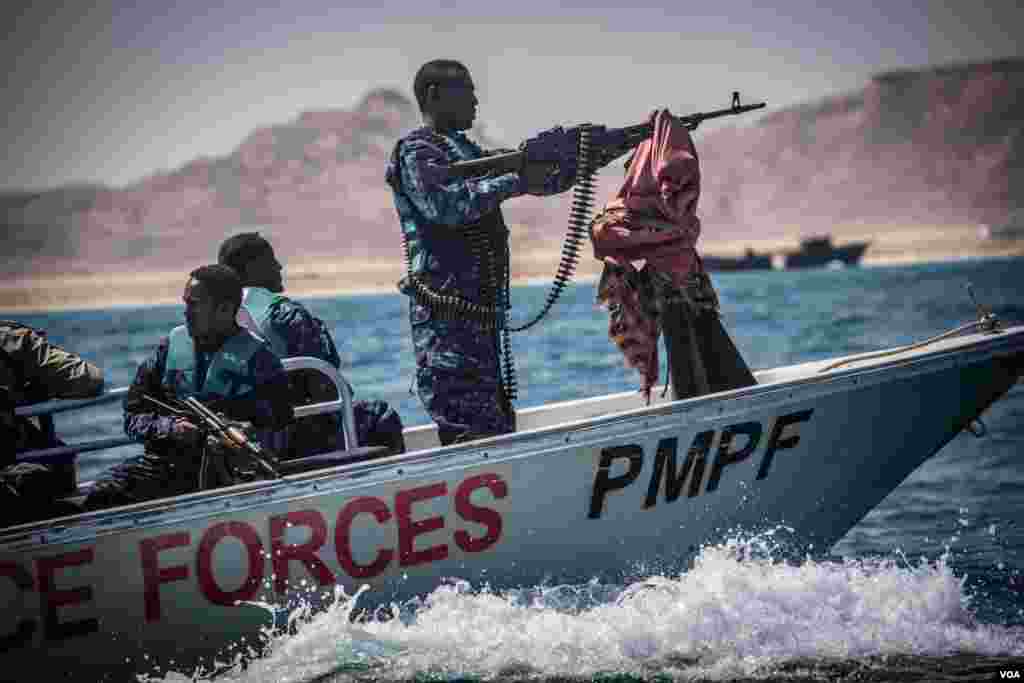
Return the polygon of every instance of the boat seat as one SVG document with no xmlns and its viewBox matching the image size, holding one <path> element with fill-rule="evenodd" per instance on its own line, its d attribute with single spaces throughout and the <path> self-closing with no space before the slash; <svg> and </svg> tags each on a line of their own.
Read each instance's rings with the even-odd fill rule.
<svg viewBox="0 0 1024 683">
<path fill-rule="evenodd" d="M 278 471 L 283 475 L 289 475 L 370 460 L 387 455 L 391 451 L 385 446 L 365 446 L 343 451 L 337 451 L 311 456 L 282 461 L 277 464 Z"/>
</svg>

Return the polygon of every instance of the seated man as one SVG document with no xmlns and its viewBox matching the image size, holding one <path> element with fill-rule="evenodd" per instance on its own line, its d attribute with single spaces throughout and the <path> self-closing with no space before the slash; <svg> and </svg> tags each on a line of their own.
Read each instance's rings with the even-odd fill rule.
<svg viewBox="0 0 1024 683">
<path fill-rule="evenodd" d="M 166 404 L 192 396 L 230 420 L 248 423 L 256 429 L 256 440 L 271 452 L 278 448 L 283 428 L 293 419 L 293 409 L 288 400 L 287 377 L 279 359 L 266 342 L 235 323 L 242 296 L 242 286 L 235 271 L 223 265 L 207 265 L 192 271 L 184 291 L 186 325 L 174 328 L 159 344 L 154 355 L 140 365 L 124 402 L 124 425 L 127 435 L 145 443 L 145 454 L 128 459 L 101 477 L 85 500 L 85 508 L 94 509 L 189 493 L 209 486 L 233 483 L 231 476 L 244 481 L 249 475 L 220 466 L 222 477 L 215 482 L 202 479 L 204 457 L 222 466 L 227 453 L 208 444 L 204 430 L 186 418 L 162 409 L 147 396 Z M 239 455 L 234 464 L 244 460 Z"/>
<path fill-rule="evenodd" d="M 57 497 L 70 494 L 77 488 L 74 462 L 56 464 L 16 463 L 17 453 L 63 445 L 53 434 L 50 416 L 38 418 L 18 417 L 15 412 L 16 407 L 57 398 L 86 398 L 99 395 L 104 387 L 103 374 L 97 366 L 47 340 L 44 332 L 13 321 L 0 321 L 0 501 L 5 512 L 0 521 L 0 527 L 67 512 L 57 503 Z"/>
<path fill-rule="evenodd" d="M 220 246 L 218 261 L 238 272 L 244 286 L 243 305 L 239 313 L 239 322 L 265 338 L 280 357 L 312 356 L 339 368 L 341 361 L 331 336 L 323 322 L 312 314 L 301 304 L 283 294 L 282 269 L 269 242 L 257 233 L 250 232 L 233 235 Z M 392 454 L 404 452 L 403 426 L 397 413 L 382 400 L 360 401 L 353 404 L 358 443 L 349 446 L 386 446 Z M 303 457 L 341 448 L 341 415 L 336 413 L 310 416 L 295 421 L 288 429 L 287 458 Z M 333 400 L 337 397 L 332 385 L 317 371 L 298 371 L 289 374 L 293 405 L 299 405 Z"/>
</svg>

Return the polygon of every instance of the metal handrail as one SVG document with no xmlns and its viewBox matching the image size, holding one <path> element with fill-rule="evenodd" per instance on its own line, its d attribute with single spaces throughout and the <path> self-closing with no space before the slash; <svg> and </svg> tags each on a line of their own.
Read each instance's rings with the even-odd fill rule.
<svg viewBox="0 0 1024 683">
<path fill-rule="evenodd" d="M 327 376 L 333 383 L 338 393 L 339 399 L 330 401 L 295 407 L 295 418 L 318 414 L 335 412 L 340 409 L 342 413 L 342 430 L 345 441 L 344 445 L 345 451 L 358 446 L 352 402 L 352 391 L 350 386 L 338 370 L 332 365 L 320 359 L 312 357 L 294 357 L 281 360 L 286 372 L 302 369 L 310 369 L 319 371 Z"/>
<path fill-rule="evenodd" d="M 18 462 L 27 461 L 31 462 L 48 460 L 64 456 L 77 455 L 82 453 L 119 447 L 139 443 L 129 437 L 125 436 L 100 439 L 73 444 L 23 452 L 16 455 Z"/>
<path fill-rule="evenodd" d="M 339 398 L 335 400 L 294 407 L 295 418 L 342 411 L 342 432 L 344 439 L 344 451 L 358 446 L 353 409 L 353 394 L 350 386 L 340 372 L 329 363 L 313 357 L 294 357 L 281 360 L 286 372 L 303 369 L 316 370 L 327 376 L 336 388 Z M 16 408 L 16 415 L 26 417 L 37 417 L 110 403 L 123 399 L 127 394 L 129 387 L 117 387 L 96 397 L 80 399 L 55 399 Z M 127 445 L 137 442 L 127 437 L 111 437 L 39 450 L 29 451 L 18 454 L 18 460 L 36 460 Z"/>
<path fill-rule="evenodd" d="M 53 399 L 34 404 L 17 407 L 15 412 L 18 416 L 29 417 L 36 417 L 48 414 L 52 414 L 98 405 L 114 402 L 123 399 L 128 391 L 128 387 L 117 387 L 96 397 L 79 399 Z"/>
</svg>

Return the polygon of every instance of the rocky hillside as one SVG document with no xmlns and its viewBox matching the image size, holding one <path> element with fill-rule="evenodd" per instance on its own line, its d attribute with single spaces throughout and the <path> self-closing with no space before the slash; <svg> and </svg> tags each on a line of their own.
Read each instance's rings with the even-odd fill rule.
<svg viewBox="0 0 1024 683">
<path fill-rule="evenodd" d="M 63 188 L 39 194 L 2 198 L 12 251 L 24 259 L 5 261 L 6 271 L 55 269 L 90 272 L 113 268 L 170 270 L 214 260 L 218 243 L 226 236 L 243 229 L 258 229 L 270 236 L 284 256 L 291 258 L 347 253 L 363 257 L 394 249 L 393 209 L 383 175 L 387 155 L 398 133 L 416 125 L 416 115 L 408 99 L 392 91 L 372 91 L 355 110 L 310 111 L 292 122 L 255 130 L 227 157 L 198 159 L 173 172 L 156 174 L 126 188 Z"/>
<path fill-rule="evenodd" d="M 896 71 L 875 76 L 861 91 L 769 114 L 757 126 L 707 135 L 700 146 L 704 175 L 703 211 L 708 223 L 770 233 L 782 228 L 791 233 L 824 232 L 834 223 L 939 225 L 1002 222 L 1014 207 L 1024 204 L 1024 58 L 916 71 Z"/>
<path fill-rule="evenodd" d="M 1020 191 L 1024 177 L 1024 58 L 994 62 L 880 74 L 860 91 L 769 114 L 755 123 L 697 134 L 704 179 L 702 209 L 706 237 L 739 239 L 826 231 L 836 222 L 939 224 L 1000 221 L 1023 202 Z M 130 270 L 183 270 L 213 259 L 218 243 L 226 236 L 243 229 L 261 229 L 289 262 L 350 259 L 399 262 L 400 254 L 394 210 L 382 173 L 393 141 L 419 121 L 413 103 L 401 93 L 375 89 L 353 110 L 310 111 L 287 123 L 253 131 L 228 157 L 198 159 L 170 173 L 159 173 L 126 188 L 66 187 L 41 193 L 0 195 L 4 225 L 0 246 L 6 256 L 0 268 L 4 276 Z M 551 201 L 527 197 L 507 203 L 506 214 L 521 248 L 557 250 L 565 225 L 570 197 L 566 195 Z M 598 198 L 605 198 L 616 189 L 622 174 L 614 167 L 603 172 Z M 488 144 L 481 129 L 475 137 Z"/>
</svg>

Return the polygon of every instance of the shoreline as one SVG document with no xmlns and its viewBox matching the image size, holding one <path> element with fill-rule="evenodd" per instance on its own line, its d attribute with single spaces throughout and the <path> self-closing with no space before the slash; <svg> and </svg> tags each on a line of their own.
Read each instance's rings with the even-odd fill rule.
<svg viewBox="0 0 1024 683">
<path fill-rule="evenodd" d="M 107 271 L 67 276 L 19 277 L 0 283 L 0 316 L 132 308 L 180 304 L 184 275 L 176 271 L 137 272 Z M 949 262 L 973 259 L 1024 257 L 1024 239 L 997 241 L 980 239 L 977 226 L 902 226 L 877 234 L 870 231 L 870 226 L 836 226 L 832 233 L 835 246 L 857 241 L 867 241 L 871 243 L 859 265 L 863 268 Z M 404 262 L 321 261 L 285 266 L 285 293 L 299 300 L 349 296 L 366 296 L 397 293 L 397 283 L 404 273 Z M 550 284 L 558 267 L 560 250 L 556 243 L 535 245 L 513 252 L 514 286 Z M 795 238 L 762 239 L 726 242 L 702 239 L 697 248 L 703 255 L 740 256 L 747 247 L 761 254 L 792 249 L 798 244 Z M 600 263 L 591 258 L 581 258 L 573 282 L 594 282 L 600 275 Z"/>
<path fill-rule="evenodd" d="M 6 292 L 0 287 L 0 317 L 8 317 L 20 314 L 38 314 L 119 309 L 134 309 L 181 304 L 180 296 L 153 297 L 141 294 L 136 297 L 113 297 L 101 300 L 76 300 L 67 294 L 75 286 L 62 284 L 58 281 L 42 285 L 52 294 L 41 298 L 45 303 L 32 302 L 12 305 Z M 384 286 L 370 287 L 356 285 L 320 288 L 289 287 L 286 279 L 286 295 L 299 300 L 315 300 L 342 296 L 353 297 L 398 294 L 397 288 Z M 1020 253 L 1007 254 L 964 254 L 932 259 L 900 258 L 865 260 L 858 267 L 867 269 L 933 263 L 949 263 L 963 261 L 1014 258 L 1024 255 Z M 531 276 L 512 279 L 512 286 L 544 286 L 552 284 L 552 277 Z M 572 284 L 597 282 L 599 275 L 589 273 L 572 277 Z M 137 274 L 124 273 L 103 279 L 121 279 L 127 286 Z M 729 272 L 724 274 L 732 275 L 736 272 L 765 272 L 762 270 Z"/>
<path fill-rule="evenodd" d="M 21 314 L 41 314 L 74 311 L 90 311 L 114 309 L 132 309 L 181 304 L 181 295 L 157 297 L 141 294 L 136 297 L 113 297 L 105 299 L 77 300 L 68 296 L 68 292 L 76 288 L 71 284 L 65 284 L 58 280 L 39 280 L 10 295 L 0 286 L 0 317 Z M 306 288 L 299 286 L 290 286 L 286 276 L 285 281 L 285 294 L 292 298 L 300 300 L 312 300 L 344 296 L 351 297 L 399 294 L 396 286 L 378 286 L 340 285 L 336 288 Z M 551 278 L 536 277 L 512 278 L 513 287 L 551 284 Z M 103 280 L 124 278 L 118 290 L 133 283 L 132 279 L 137 274 L 121 273 L 112 277 L 108 276 Z M 598 280 L 596 275 L 573 276 L 572 283 L 591 282 Z M 25 290 L 35 293 L 33 300 L 11 304 L 12 300 L 23 300 Z M 38 296 L 40 289 L 46 290 L 46 294 Z M 175 285 L 180 277 L 175 274 Z"/>
</svg>

